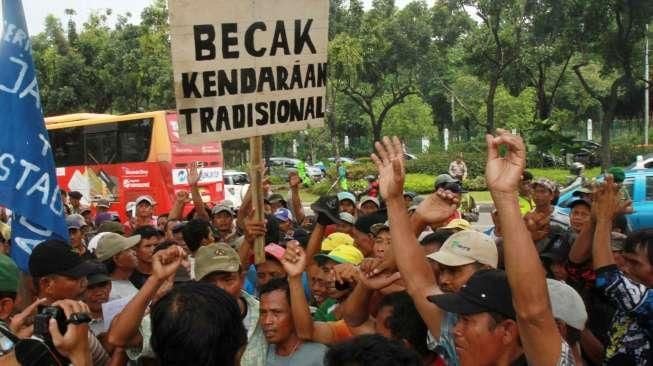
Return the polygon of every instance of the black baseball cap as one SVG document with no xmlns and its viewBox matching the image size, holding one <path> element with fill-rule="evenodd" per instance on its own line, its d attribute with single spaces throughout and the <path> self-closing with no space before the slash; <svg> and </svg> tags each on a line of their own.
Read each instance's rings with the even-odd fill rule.
<svg viewBox="0 0 653 366">
<path fill-rule="evenodd" d="M 498 313 L 511 319 L 515 319 L 516 317 L 512 301 L 511 292 L 507 277 L 504 271 L 493 269 L 487 269 L 476 272 L 461 289 L 459 292 L 429 296 L 428 299 L 446 311 L 458 314 L 467 315 L 489 312 Z"/>
<path fill-rule="evenodd" d="M 106 282 L 111 281 L 111 277 L 109 277 L 106 267 L 104 264 L 95 260 L 89 260 L 88 262 L 92 267 L 92 269 L 87 275 L 88 286 L 91 286 Z"/>
<path fill-rule="evenodd" d="M 51 239 L 38 244 L 33 250 L 29 260 L 29 271 L 32 277 L 43 277 L 49 275 L 61 275 L 74 278 L 84 277 L 93 272 L 94 266 L 80 257 L 77 253 L 73 251 L 71 246 L 65 242 L 55 239 Z"/>
<path fill-rule="evenodd" d="M 327 196 L 322 196 L 310 206 L 313 211 L 319 214 L 325 215 L 332 223 L 339 222 L 339 206 L 340 202 L 337 196 L 333 195 Z"/>
</svg>

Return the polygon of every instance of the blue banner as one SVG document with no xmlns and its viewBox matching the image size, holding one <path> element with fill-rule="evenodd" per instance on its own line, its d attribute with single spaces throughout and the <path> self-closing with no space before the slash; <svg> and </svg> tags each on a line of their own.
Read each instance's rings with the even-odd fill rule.
<svg viewBox="0 0 653 366">
<path fill-rule="evenodd" d="M 28 260 L 33 248 L 45 239 L 58 238 L 67 241 L 68 233 L 65 223 L 63 206 L 57 182 L 52 152 L 44 122 L 35 70 L 31 52 L 31 45 L 26 26 L 21 0 L 3 0 L 3 19 L 0 34 L 0 204 L 13 210 L 11 256 L 23 271 L 28 271 Z"/>
</svg>

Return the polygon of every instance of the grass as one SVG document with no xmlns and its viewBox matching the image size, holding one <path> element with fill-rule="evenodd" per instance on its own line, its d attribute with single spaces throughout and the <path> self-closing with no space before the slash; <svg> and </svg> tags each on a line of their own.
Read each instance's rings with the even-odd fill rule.
<svg viewBox="0 0 653 366">
<path fill-rule="evenodd" d="M 492 199 L 489 191 L 476 191 L 474 192 L 470 192 L 470 194 L 474 199 L 477 203 L 491 203 Z"/>
</svg>

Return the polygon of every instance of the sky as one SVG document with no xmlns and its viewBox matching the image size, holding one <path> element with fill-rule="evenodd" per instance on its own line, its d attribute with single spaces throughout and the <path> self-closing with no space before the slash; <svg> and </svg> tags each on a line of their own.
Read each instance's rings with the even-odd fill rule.
<svg viewBox="0 0 653 366">
<path fill-rule="evenodd" d="M 142 10 L 150 4 L 153 0 L 23 0 L 23 5 L 29 34 L 34 35 L 39 33 L 44 30 L 44 20 L 49 13 L 59 17 L 65 25 L 67 18 L 64 12 L 65 9 L 70 8 L 74 9 L 77 14 L 74 18 L 79 27 L 87 20 L 91 12 L 107 8 L 111 8 L 114 15 L 111 20 L 115 21 L 115 14 L 123 14 L 129 11 L 132 15 L 132 22 L 136 22 L 140 21 L 140 14 Z M 412 0 L 394 0 L 397 6 L 401 8 Z M 372 0 L 363 0 L 365 7 L 367 8 L 371 7 Z M 435 0 L 427 0 L 429 6 L 433 4 Z"/>
</svg>

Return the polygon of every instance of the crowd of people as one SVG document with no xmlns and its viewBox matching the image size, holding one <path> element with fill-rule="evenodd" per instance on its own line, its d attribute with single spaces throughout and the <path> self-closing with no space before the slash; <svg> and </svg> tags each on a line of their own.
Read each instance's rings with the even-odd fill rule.
<svg viewBox="0 0 653 366">
<path fill-rule="evenodd" d="M 71 191 L 66 198 L 70 243 L 52 239 L 35 246 L 29 260 L 29 272 L 21 274 L 9 256 L 13 244 L 8 224 L 0 224 L 0 270 L 0 364 L 34 365 L 308 365 L 653 365 L 653 230 L 629 232 L 624 217 L 633 210 L 614 176 L 608 174 L 601 183 L 587 182 L 570 205 L 570 215 L 564 215 L 554 207 L 559 187 L 547 178 L 536 178 L 526 170 L 525 147 L 520 137 L 501 130 L 487 137 L 486 182 L 494 203 L 493 227 L 485 233 L 474 230 L 461 211 L 464 178 L 468 172 L 461 159 L 452 163 L 448 173 L 437 176 L 432 193 L 422 198 L 404 190 L 404 153 L 397 137 L 377 142 L 372 158 L 378 170 L 366 195 L 359 198 L 347 191 L 321 197 L 306 210 L 298 193 L 302 178 L 291 173 L 288 196 L 272 192 L 266 180 L 263 184 L 265 219 L 256 220 L 249 193 L 237 211 L 228 201 L 206 206 L 199 193 L 199 175 L 196 165 L 189 170 L 190 192 L 178 192 L 171 212 L 154 218 L 155 200 L 148 196 L 137 197 L 124 222 L 108 212 L 109 202 L 98 201 L 93 209 L 80 204 L 81 194 Z M 264 237 L 265 261 L 256 263 L 253 249 L 258 238 Z"/>
</svg>

